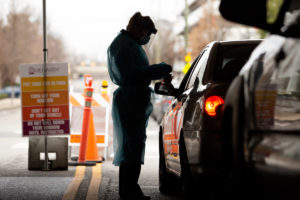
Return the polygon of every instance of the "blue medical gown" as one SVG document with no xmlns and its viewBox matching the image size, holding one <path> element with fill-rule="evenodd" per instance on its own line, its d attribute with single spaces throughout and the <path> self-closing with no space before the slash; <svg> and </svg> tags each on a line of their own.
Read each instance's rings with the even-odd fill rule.
<svg viewBox="0 0 300 200">
<path fill-rule="evenodd" d="M 112 114 L 114 133 L 114 157 L 113 164 L 118 166 L 123 162 L 130 164 L 144 164 L 144 159 L 146 135 L 146 129 L 148 122 L 148 120 L 153 108 L 150 99 L 152 90 L 149 86 L 152 80 L 160 79 L 171 73 L 171 67 L 165 63 L 150 65 L 144 50 L 134 38 L 126 31 L 122 30 L 109 47 L 107 51 L 108 57 L 108 69 L 111 80 L 120 87 L 113 93 Z"/>
</svg>

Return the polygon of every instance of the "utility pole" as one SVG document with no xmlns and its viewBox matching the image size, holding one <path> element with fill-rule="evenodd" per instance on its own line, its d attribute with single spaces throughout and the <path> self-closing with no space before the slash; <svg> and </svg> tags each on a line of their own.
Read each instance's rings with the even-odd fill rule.
<svg viewBox="0 0 300 200">
<path fill-rule="evenodd" d="M 155 63 L 157 63 L 161 62 L 161 42 L 160 44 L 161 36 L 159 31 L 157 34 L 158 37 L 154 39 L 156 39 L 155 44 L 156 44 L 155 47 L 156 47 L 155 49 L 155 53 L 154 51 L 155 55 Z M 158 19 L 156 25 L 157 23 L 157 29 L 160 30 L 160 25 L 161 21 L 160 14 L 161 7 L 161 3 L 160 2 L 162 1 L 158 1 Z"/>
<path fill-rule="evenodd" d="M 43 51 L 44 65 L 43 70 L 44 88 L 44 95 L 46 99 L 47 91 L 47 83 L 46 85 L 47 79 L 47 58 L 48 52 L 47 45 L 47 41 L 46 22 L 46 0 L 43 0 Z M 44 137 L 45 152 L 44 165 L 44 166 L 43 170 L 48 171 L 49 169 L 48 149 L 48 139 L 46 134 Z M 47 106 L 47 101 L 44 101 L 44 110 L 46 110 Z M 45 113 L 46 118 L 45 116 L 44 122 L 47 122 L 47 113 Z"/>
<path fill-rule="evenodd" d="M 185 55 L 188 51 L 189 46 L 188 41 L 188 19 L 189 11 L 188 0 L 185 0 L 185 4 L 184 15 L 185 25 L 184 32 L 185 48 Z"/>
<path fill-rule="evenodd" d="M 16 54 L 17 45 L 16 44 L 17 37 L 18 19 L 16 8 L 15 1 L 12 1 L 11 4 L 11 9 L 13 14 L 12 15 L 12 34 L 11 38 L 12 40 L 12 48 L 10 53 L 13 55 Z M 15 98 L 15 79 L 16 69 L 14 65 L 15 65 L 14 63 L 18 63 L 18 57 L 16 56 L 14 56 L 14 60 L 12 64 L 13 64 L 13 66 L 9 68 L 10 84 L 12 87 L 11 99 L 11 103 L 13 103 L 13 99 Z"/>
</svg>

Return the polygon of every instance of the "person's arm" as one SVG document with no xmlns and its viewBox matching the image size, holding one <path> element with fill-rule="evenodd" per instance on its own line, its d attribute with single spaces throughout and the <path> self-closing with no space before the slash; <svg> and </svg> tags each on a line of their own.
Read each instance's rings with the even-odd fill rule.
<svg viewBox="0 0 300 200">
<path fill-rule="evenodd" d="M 129 46 L 126 50 L 122 50 L 119 54 L 117 59 L 116 60 L 123 79 L 138 79 L 148 81 L 161 79 L 168 75 L 172 70 L 172 67 L 169 65 L 164 63 L 149 65 L 147 59 L 145 59 L 145 55 L 137 48 L 133 46 Z"/>
<path fill-rule="evenodd" d="M 163 63 L 159 63 L 161 64 L 155 64 L 148 66 L 144 67 L 143 74 L 144 78 L 148 80 L 156 80 L 161 79 L 167 76 L 172 71 L 172 67 L 170 65 Z"/>
<path fill-rule="evenodd" d="M 159 64 L 155 64 L 151 65 L 147 64 L 145 66 L 145 63 L 148 63 L 148 60 L 145 60 L 144 57 L 144 51 L 138 50 L 140 49 L 135 48 L 134 53 L 135 51 L 135 56 L 136 56 L 134 60 L 136 68 L 138 72 L 139 76 L 141 76 L 141 78 L 148 81 L 161 79 L 167 76 L 172 71 L 172 67 L 169 65 L 163 62 Z"/>
</svg>

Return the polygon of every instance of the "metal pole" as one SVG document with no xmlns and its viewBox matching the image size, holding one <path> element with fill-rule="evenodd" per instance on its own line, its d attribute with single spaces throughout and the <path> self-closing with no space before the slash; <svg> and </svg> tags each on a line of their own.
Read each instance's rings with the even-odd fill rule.
<svg viewBox="0 0 300 200">
<path fill-rule="evenodd" d="M 186 55 L 189 46 L 188 41 L 188 22 L 189 8 L 187 0 L 185 0 L 185 4 L 184 15 L 185 25 L 184 32 L 185 48 L 185 53 Z"/>
<path fill-rule="evenodd" d="M 43 47 L 44 65 L 43 69 L 44 87 L 44 99 L 45 97 L 44 104 L 44 112 L 45 116 L 44 121 L 44 126 L 47 125 L 47 112 L 45 112 L 47 107 L 46 95 L 47 93 L 47 83 L 46 85 L 47 79 L 47 72 L 46 67 L 47 69 L 47 43 L 46 36 L 47 38 L 46 29 L 46 0 L 43 0 Z M 44 169 L 46 171 L 50 170 L 49 169 L 48 161 L 49 163 L 48 156 L 48 152 L 47 135 L 44 136 L 45 150 Z"/>
<path fill-rule="evenodd" d="M 157 36 L 156 41 L 155 45 L 156 43 L 155 59 L 155 63 L 160 63 L 161 61 L 161 45 L 160 40 L 161 42 L 161 36 L 160 32 L 157 33 L 158 37 Z M 158 18 L 157 23 L 156 23 L 158 28 L 156 29 L 160 30 L 161 17 L 160 16 L 161 5 L 161 1 L 158 1 Z"/>
</svg>

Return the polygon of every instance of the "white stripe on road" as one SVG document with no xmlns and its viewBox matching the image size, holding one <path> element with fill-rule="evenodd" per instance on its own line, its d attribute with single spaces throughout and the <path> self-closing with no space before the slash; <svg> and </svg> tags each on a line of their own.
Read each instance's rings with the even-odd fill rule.
<svg viewBox="0 0 300 200">
<path fill-rule="evenodd" d="M 159 158 L 159 155 L 148 155 L 150 156 L 145 155 L 146 158 Z M 146 154 L 147 154 L 147 153 L 146 152 Z"/>
<path fill-rule="evenodd" d="M 140 186 L 141 188 L 148 189 L 158 189 L 160 187 L 156 186 Z"/>
<path fill-rule="evenodd" d="M 159 132 L 160 131 L 147 130 L 146 134 L 149 136 L 152 135 L 156 135 L 158 138 Z"/>
<path fill-rule="evenodd" d="M 143 189 L 157 189 L 160 187 L 156 186 L 147 186 L 141 185 L 139 186 Z M 118 185 L 111 185 L 111 187 L 115 187 L 117 188 L 120 186 Z"/>
<path fill-rule="evenodd" d="M 16 144 L 15 144 L 10 148 L 15 149 L 28 149 L 28 143 L 18 143 Z"/>
<path fill-rule="evenodd" d="M 12 134 L 20 134 L 21 137 L 22 133 L 22 130 L 17 130 L 12 132 L 14 133 Z"/>
</svg>

